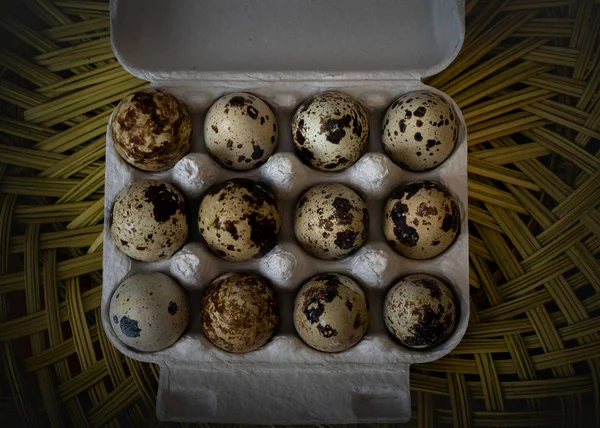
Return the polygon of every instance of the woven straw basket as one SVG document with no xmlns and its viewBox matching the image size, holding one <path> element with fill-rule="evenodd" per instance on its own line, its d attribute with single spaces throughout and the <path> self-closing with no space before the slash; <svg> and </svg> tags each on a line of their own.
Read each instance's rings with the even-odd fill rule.
<svg viewBox="0 0 600 428">
<path fill-rule="evenodd" d="M 467 26 L 465 45 L 457 60 L 444 72 L 426 81 L 453 97 L 462 108 L 469 128 L 469 187 L 471 318 L 465 339 L 452 354 L 435 362 L 412 367 L 413 419 L 407 426 L 430 427 L 554 426 L 591 428 L 600 426 L 600 144 L 600 0 L 470 0 L 466 4 Z M 67 0 L 0 0 L 0 426 L 7 427 L 159 426 L 154 413 L 158 368 L 123 357 L 111 345 L 101 327 L 100 316 L 105 130 L 112 109 L 120 99 L 148 84 L 127 74 L 116 61 L 110 45 L 108 2 Z"/>
</svg>

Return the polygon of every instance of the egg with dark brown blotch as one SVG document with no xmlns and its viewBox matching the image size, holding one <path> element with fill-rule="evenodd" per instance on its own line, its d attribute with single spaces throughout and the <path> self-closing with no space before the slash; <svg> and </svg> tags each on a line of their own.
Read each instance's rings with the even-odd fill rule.
<svg viewBox="0 0 600 428">
<path fill-rule="evenodd" d="M 442 164 L 450 155 L 453 151 L 458 139 L 459 127 L 459 120 L 452 106 L 442 97 L 430 91 L 423 90 L 407 93 L 398 98 L 388 109 L 383 117 L 382 130 L 382 145 L 385 152 L 396 164 L 403 168 L 413 171 L 424 171 L 432 169 Z"/>
<path fill-rule="evenodd" d="M 154 261 L 166 259 L 173 255 L 186 242 L 188 235 L 188 222 L 185 209 L 185 200 L 181 193 L 173 186 L 165 182 L 150 180 L 145 180 L 136 182 L 119 193 L 116 198 L 113 206 L 110 227 L 111 236 L 116 246 L 124 253 L 131 258 L 142 261 Z"/>
<path fill-rule="evenodd" d="M 355 345 L 365 334 L 369 325 L 369 307 L 367 298 L 361 287 L 353 280 L 343 275 L 329 273 L 315 276 L 304 284 L 299 291 L 295 299 L 293 317 L 294 325 L 296 330 L 304 342 L 315 349 L 325 352 L 341 352 Z"/>
<path fill-rule="evenodd" d="M 187 108 L 181 101 L 169 94 L 160 90 L 150 88 L 133 93 L 122 100 L 115 109 L 111 123 L 111 133 L 115 149 L 126 162 L 142 170 L 149 171 L 160 171 L 170 168 L 189 151 L 192 127 L 190 115 Z"/>
<path fill-rule="evenodd" d="M 292 137 L 297 151 L 301 158 L 313 168 L 324 171 L 341 171 L 351 166 L 359 160 L 367 149 L 369 137 L 369 125 L 367 112 L 359 102 L 350 96 L 339 92 L 332 92 L 319 93 L 303 102 L 297 110 L 292 120 Z"/>
<path fill-rule="evenodd" d="M 251 94 L 243 93 L 234 93 L 223 96 L 210 107 L 205 119 L 204 136 L 206 146 L 209 153 L 220 165 L 226 168 L 239 171 L 252 169 L 264 164 L 275 150 L 278 142 L 278 129 L 275 115 L 269 106 L 261 99 Z"/>
<path fill-rule="evenodd" d="M 387 328 L 403 345 L 413 348 L 421 349 L 433 347 L 448 339 L 454 330 L 457 319 L 457 305 L 453 294 L 447 284 L 435 277 L 424 274 L 414 274 L 406 277 L 397 282 L 389 291 L 384 302 L 384 320 Z"/>
<path fill-rule="evenodd" d="M 327 260 L 336 260 L 352 254 L 360 248 L 367 239 L 369 224 L 369 214 L 364 200 L 353 190 L 345 185 L 333 183 L 314 186 L 301 196 L 296 205 L 294 217 L 294 233 L 299 244 L 308 252 L 316 257 Z"/>
<path fill-rule="evenodd" d="M 277 202 L 271 190 L 264 184 L 245 178 L 235 178 L 211 187 L 201 201 L 198 214 L 198 224 L 200 233 L 204 241 L 211 251 L 220 257 L 226 260 L 239 262 L 261 257 L 267 253 L 275 246 L 281 227 L 281 218 Z"/>
<path fill-rule="evenodd" d="M 389 197 L 384 208 L 383 229 L 386 240 L 397 252 L 404 256 L 415 259 L 428 259 L 436 256 L 446 251 L 454 241 L 459 231 L 461 221 L 458 202 L 454 195 L 442 184 L 431 181 L 418 181 L 399 186 Z"/>
<path fill-rule="evenodd" d="M 279 318 L 274 291 L 266 280 L 260 276 L 254 274 L 240 273 L 228 273 L 214 280 L 207 288 L 202 298 L 201 318 L 203 331 L 207 338 L 216 346 L 226 351 L 236 353 L 244 353 L 258 349 L 271 339 L 279 322 Z"/>
<path fill-rule="evenodd" d="M 154 352 L 161 350 L 170 346 L 178 340 L 186 329 L 189 319 L 189 306 L 187 296 L 182 287 L 170 277 L 162 273 L 156 272 L 147 272 L 131 275 L 116 288 L 110 301 L 109 312 L 110 323 L 116 336 L 126 345 L 139 351 Z"/>
</svg>

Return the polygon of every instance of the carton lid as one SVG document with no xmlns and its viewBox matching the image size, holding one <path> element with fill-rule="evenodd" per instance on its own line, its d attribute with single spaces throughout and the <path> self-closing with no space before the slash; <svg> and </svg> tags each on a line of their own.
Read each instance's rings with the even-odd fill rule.
<svg viewBox="0 0 600 428">
<path fill-rule="evenodd" d="M 442 71 L 458 54 L 464 38 L 464 0 L 157 0 L 112 0 L 111 5 L 112 44 L 117 58 L 131 74 L 147 80 L 296 80 L 329 79 L 344 80 L 367 79 L 416 79 Z"/>
</svg>

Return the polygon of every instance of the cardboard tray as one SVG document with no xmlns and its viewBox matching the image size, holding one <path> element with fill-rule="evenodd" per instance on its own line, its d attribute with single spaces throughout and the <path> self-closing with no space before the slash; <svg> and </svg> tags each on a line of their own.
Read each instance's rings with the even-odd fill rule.
<svg viewBox="0 0 600 428">
<path fill-rule="evenodd" d="M 114 149 L 111 134 L 107 132 L 105 220 L 110 225 L 111 207 L 118 192 L 139 179 L 161 179 L 172 183 L 185 194 L 191 218 L 195 218 L 202 193 L 215 183 L 239 176 L 262 180 L 274 190 L 281 207 L 283 225 L 279 244 L 265 257 L 245 263 L 226 262 L 215 257 L 201 243 L 196 224 L 192 221 L 189 243 L 169 260 L 153 263 L 132 261 L 115 248 L 108 225 L 105 229 L 102 309 L 103 323 L 109 339 L 123 353 L 135 359 L 161 365 L 157 407 L 158 418 L 171 421 L 250 423 L 325 423 L 400 422 L 410 419 L 409 364 L 436 360 L 456 347 L 467 328 L 469 312 L 466 127 L 457 105 L 445 95 L 431 88 L 453 104 L 461 123 L 457 146 L 444 165 L 423 174 L 404 171 L 381 152 L 381 119 L 388 106 L 401 94 L 426 87 L 417 79 L 445 68 L 459 52 L 464 32 L 464 12 L 462 0 L 430 1 L 388 0 L 197 0 L 112 0 L 111 9 L 113 48 L 122 65 L 130 72 L 181 98 L 191 111 L 193 122 L 192 151 L 169 171 L 148 174 L 124 163 Z M 254 270 L 269 279 L 276 289 L 283 324 L 273 339 L 261 349 L 245 354 L 232 354 L 219 350 L 203 336 L 199 321 L 200 298 L 204 287 L 223 272 Z M 176 278 L 188 291 L 191 307 L 190 327 L 175 345 L 155 353 L 138 352 L 123 345 L 114 335 L 107 312 L 113 290 L 130 274 L 147 270 L 164 272 Z M 340 173 L 323 173 L 310 169 L 295 156 L 291 136 L 291 118 L 299 103 L 314 94 L 332 88 L 356 97 L 368 109 L 371 131 L 368 153 L 355 165 Z M 453 245 L 443 255 L 424 261 L 407 259 L 394 252 L 383 239 L 381 216 L 383 204 L 390 192 L 401 183 L 429 178 L 446 184 L 461 202 L 461 231 Z M 338 354 L 321 353 L 305 345 L 294 331 L 291 314 L 295 293 L 307 279 L 321 272 L 338 272 L 351 276 L 363 285 L 371 304 L 371 324 L 365 337 L 353 348 Z M 300 194 L 314 184 L 337 181 L 351 186 L 366 199 L 371 219 L 369 240 L 361 250 L 344 260 L 331 262 L 315 259 L 303 251 L 294 240 L 292 222 L 293 205 Z M 251 92 L 266 101 L 277 115 L 281 138 L 276 152 L 261 168 L 241 173 L 221 169 L 206 153 L 202 136 L 204 115 L 212 103 L 222 95 L 236 91 Z M 387 289 L 401 276 L 421 271 L 446 279 L 458 300 L 461 315 L 451 339 L 427 352 L 407 349 L 393 341 L 383 324 L 382 307 Z"/>
</svg>

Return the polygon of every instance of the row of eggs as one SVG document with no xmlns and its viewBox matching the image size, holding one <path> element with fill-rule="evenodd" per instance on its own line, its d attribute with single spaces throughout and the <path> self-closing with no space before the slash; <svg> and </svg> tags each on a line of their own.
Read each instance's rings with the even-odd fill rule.
<svg viewBox="0 0 600 428">
<path fill-rule="evenodd" d="M 265 184 L 245 178 L 234 178 L 217 184 L 210 188 L 201 201 L 198 213 L 198 226 L 202 239 L 210 250 L 222 259 L 239 262 L 262 257 L 274 247 L 278 238 L 282 222 L 277 201 L 272 191 Z M 174 187 L 163 181 L 145 180 L 136 182 L 118 194 L 114 203 L 111 220 L 111 235 L 116 246 L 129 257 L 143 261 L 154 261 L 169 258 L 187 241 L 189 229 L 184 196 Z M 458 205 L 453 194 L 442 184 L 432 181 L 419 181 L 401 185 L 392 192 L 384 207 L 382 222 L 384 235 L 388 243 L 399 253 L 412 259 L 428 259 L 441 254 L 452 244 L 459 230 L 460 216 Z M 369 212 L 363 198 L 350 187 L 336 183 L 314 185 L 297 200 L 294 215 L 294 231 L 296 239 L 302 248 L 315 257 L 327 260 L 337 260 L 356 252 L 367 239 L 369 226 Z"/>
<path fill-rule="evenodd" d="M 260 348 L 272 338 L 279 324 L 279 313 L 274 291 L 266 279 L 253 273 L 227 273 L 217 278 L 206 288 L 201 301 L 200 318 L 203 331 L 208 340 L 220 349 L 235 353 L 246 353 Z M 190 311 L 187 295 L 181 286 L 169 276 L 157 272 L 133 274 L 117 287 L 110 302 L 109 314 L 113 331 L 124 344 L 139 351 L 154 352 L 169 347 L 179 339 L 188 326 Z M 370 316 L 368 299 L 361 287 L 349 277 L 334 273 L 318 274 L 305 282 L 296 295 L 293 310 L 293 325 L 303 341 L 314 349 L 325 352 L 341 352 L 355 345 L 367 332 Z M 429 275 L 412 274 L 396 282 L 388 292 L 384 304 L 384 319 L 387 329 L 402 345 L 417 349 L 431 348 L 448 338 L 454 329 L 457 317 L 457 304 L 451 291 L 444 281 Z"/>
<path fill-rule="evenodd" d="M 128 96 L 117 106 L 111 125 L 112 136 L 116 150 L 125 161 L 141 170 L 158 171 L 170 168 L 190 150 L 191 118 L 187 108 L 180 100 L 158 89 L 146 89 Z M 302 103 L 294 113 L 291 132 L 296 151 L 305 163 L 318 170 L 331 172 L 344 170 L 356 163 L 367 150 L 370 129 L 367 111 L 355 98 L 343 93 L 330 91 L 315 95 Z M 384 115 L 382 123 L 381 140 L 383 151 L 400 167 L 413 171 L 424 171 L 432 169 L 443 163 L 453 151 L 458 138 L 459 120 L 452 107 L 444 98 L 430 91 L 415 91 L 403 95 L 393 102 Z M 224 168 L 240 171 L 252 169 L 264 164 L 277 147 L 279 134 L 276 116 L 267 103 L 254 95 L 245 93 L 233 93 L 221 97 L 210 107 L 205 118 L 204 140 L 208 153 Z"/>
</svg>

